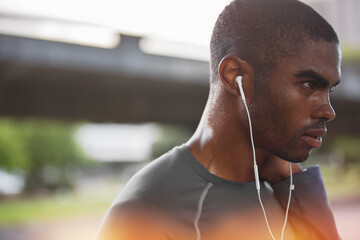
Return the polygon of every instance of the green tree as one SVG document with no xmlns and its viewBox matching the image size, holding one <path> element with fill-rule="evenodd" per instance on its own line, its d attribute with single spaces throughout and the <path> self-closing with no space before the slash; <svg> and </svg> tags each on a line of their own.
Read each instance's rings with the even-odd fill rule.
<svg viewBox="0 0 360 240">
<path fill-rule="evenodd" d="M 333 142 L 332 147 L 335 150 L 343 152 L 345 156 L 345 165 L 360 165 L 360 138 L 358 137 L 344 136 L 336 138 Z"/>
<path fill-rule="evenodd" d="M 46 120 L 37 120 L 31 119 L 26 120 L 2 119 L 0 122 L 0 167 L 8 170 L 21 169 L 24 173 L 26 181 L 26 191 L 30 192 L 34 192 L 40 189 L 55 189 L 59 187 L 72 187 L 72 181 L 70 173 L 76 165 L 83 162 L 83 155 L 73 138 L 75 128 L 73 124 Z"/>
</svg>

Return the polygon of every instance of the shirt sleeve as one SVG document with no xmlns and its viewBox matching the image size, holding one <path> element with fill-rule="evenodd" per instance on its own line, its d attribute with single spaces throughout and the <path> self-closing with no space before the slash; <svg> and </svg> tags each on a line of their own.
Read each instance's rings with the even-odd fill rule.
<svg viewBox="0 0 360 240">
<path fill-rule="evenodd" d="M 328 199 L 319 166 L 313 166 L 293 176 L 293 184 L 296 186 L 292 193 L 292 197 L 289 212 L 288 223 L 294 228 L 299 239 L 326 240 L 337 240 L 341 239 L 336 228 L 335 222 Z M 272 185 L 276 197 L 284 209 L 286 209 L 289 195 L 289 188 L 290 180 L 289 178 Z"/>
</svg>

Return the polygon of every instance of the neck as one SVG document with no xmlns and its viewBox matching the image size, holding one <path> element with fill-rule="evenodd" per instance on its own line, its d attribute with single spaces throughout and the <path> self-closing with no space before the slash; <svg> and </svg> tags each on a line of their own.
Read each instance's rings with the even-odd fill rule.
<svg viewBox="0 0 360 240">
<path fill-rule="evenodd" d="M 186 144 L 197 160 L 210 172 L 215 175 L 228 180 L 243 182 L 250 182 L 254 181 L 253 161 L 253 154 L 251 145 L 248 125 L 246 125 L 247 118 L 243 125 L 239 119 L 238 111 L 227 111 L 223 103 L 221 108 L 216 108 L 217 104 L 209 100 L 199 125 L 196 131 L 192 137 Z M 261 162 L 269 155 L 256 148 L 257 161 Z"/>
</svg>

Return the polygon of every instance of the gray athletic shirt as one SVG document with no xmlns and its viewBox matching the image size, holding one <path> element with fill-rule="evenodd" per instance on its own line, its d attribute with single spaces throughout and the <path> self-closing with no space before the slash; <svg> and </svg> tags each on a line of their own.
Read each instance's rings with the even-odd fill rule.
<svg viewBox="0 0 360 240">
<path fill-rule="evenodd" d="M 245 183 L 226 180 L 212 174 L 197 161 L 186 145 L 182 145 L 174 148 L 159 158 L 150 163 L 131 178 L 119 195 L 108 212 L 101 229 L 99 239 L 139 239 L 128 236 L 107 238 L 103 237 L 107 231 L 117 232 L 124 228 L 131 222 L 131 231 L 127 228 L 126 232 L 144 231 L 142 226 L 137 229 L 137 221 L 151 218 L 149 226 L 155 222 L 160 231 L 155 232 L 160 235 L 153 238 L 149 236 L 145 239 L 166 239 L 170 240 L 201 239 L 227 239 L 231 240 L 242 239 L 271 239 L 259 201 L 254 182 Z M 314 166 L 294 175 L 293 179 L 295 187 L 292 197 L 284 239 L 322 239 L 327 240 L 340 239 L 336 229 L 335 222 L 330 208 L 320 170 L 318 166 Z M 280 239 L 289 193 L 289 178 L 273 185 L 263 181 L 261 181 L 261 197 L 271 229 L 276 239 Z M 127 217 L 129 212 L 134 212 L 135 217 L 125 220 L 126 223 L 116 220 L 123 215 Z M 156 227 L 151 226 L 152 231 Z"/>
</svg>

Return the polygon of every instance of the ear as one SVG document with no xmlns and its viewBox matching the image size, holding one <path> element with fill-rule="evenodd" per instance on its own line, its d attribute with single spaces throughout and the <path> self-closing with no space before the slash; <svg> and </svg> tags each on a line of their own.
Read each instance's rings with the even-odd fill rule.
<svg viewBox="0 0 360 240">
<path fill-rule="evenodd" d="M 238 85 L 235 80 L 237 76 L 241 75 L 243 77 L 242 81 L 245 94 L 250 90 L 246 91 L 247 86 L 251 85 L 253 78 L 253 69 L 251 65 L 245 61 L 234 55 L 228 55 L 223 58 L 219 64 L 218 69 L 219 77 L 225 87 L 232 95 L 236 96 L 240 96 L 240 93 Z"/>
</svg>

